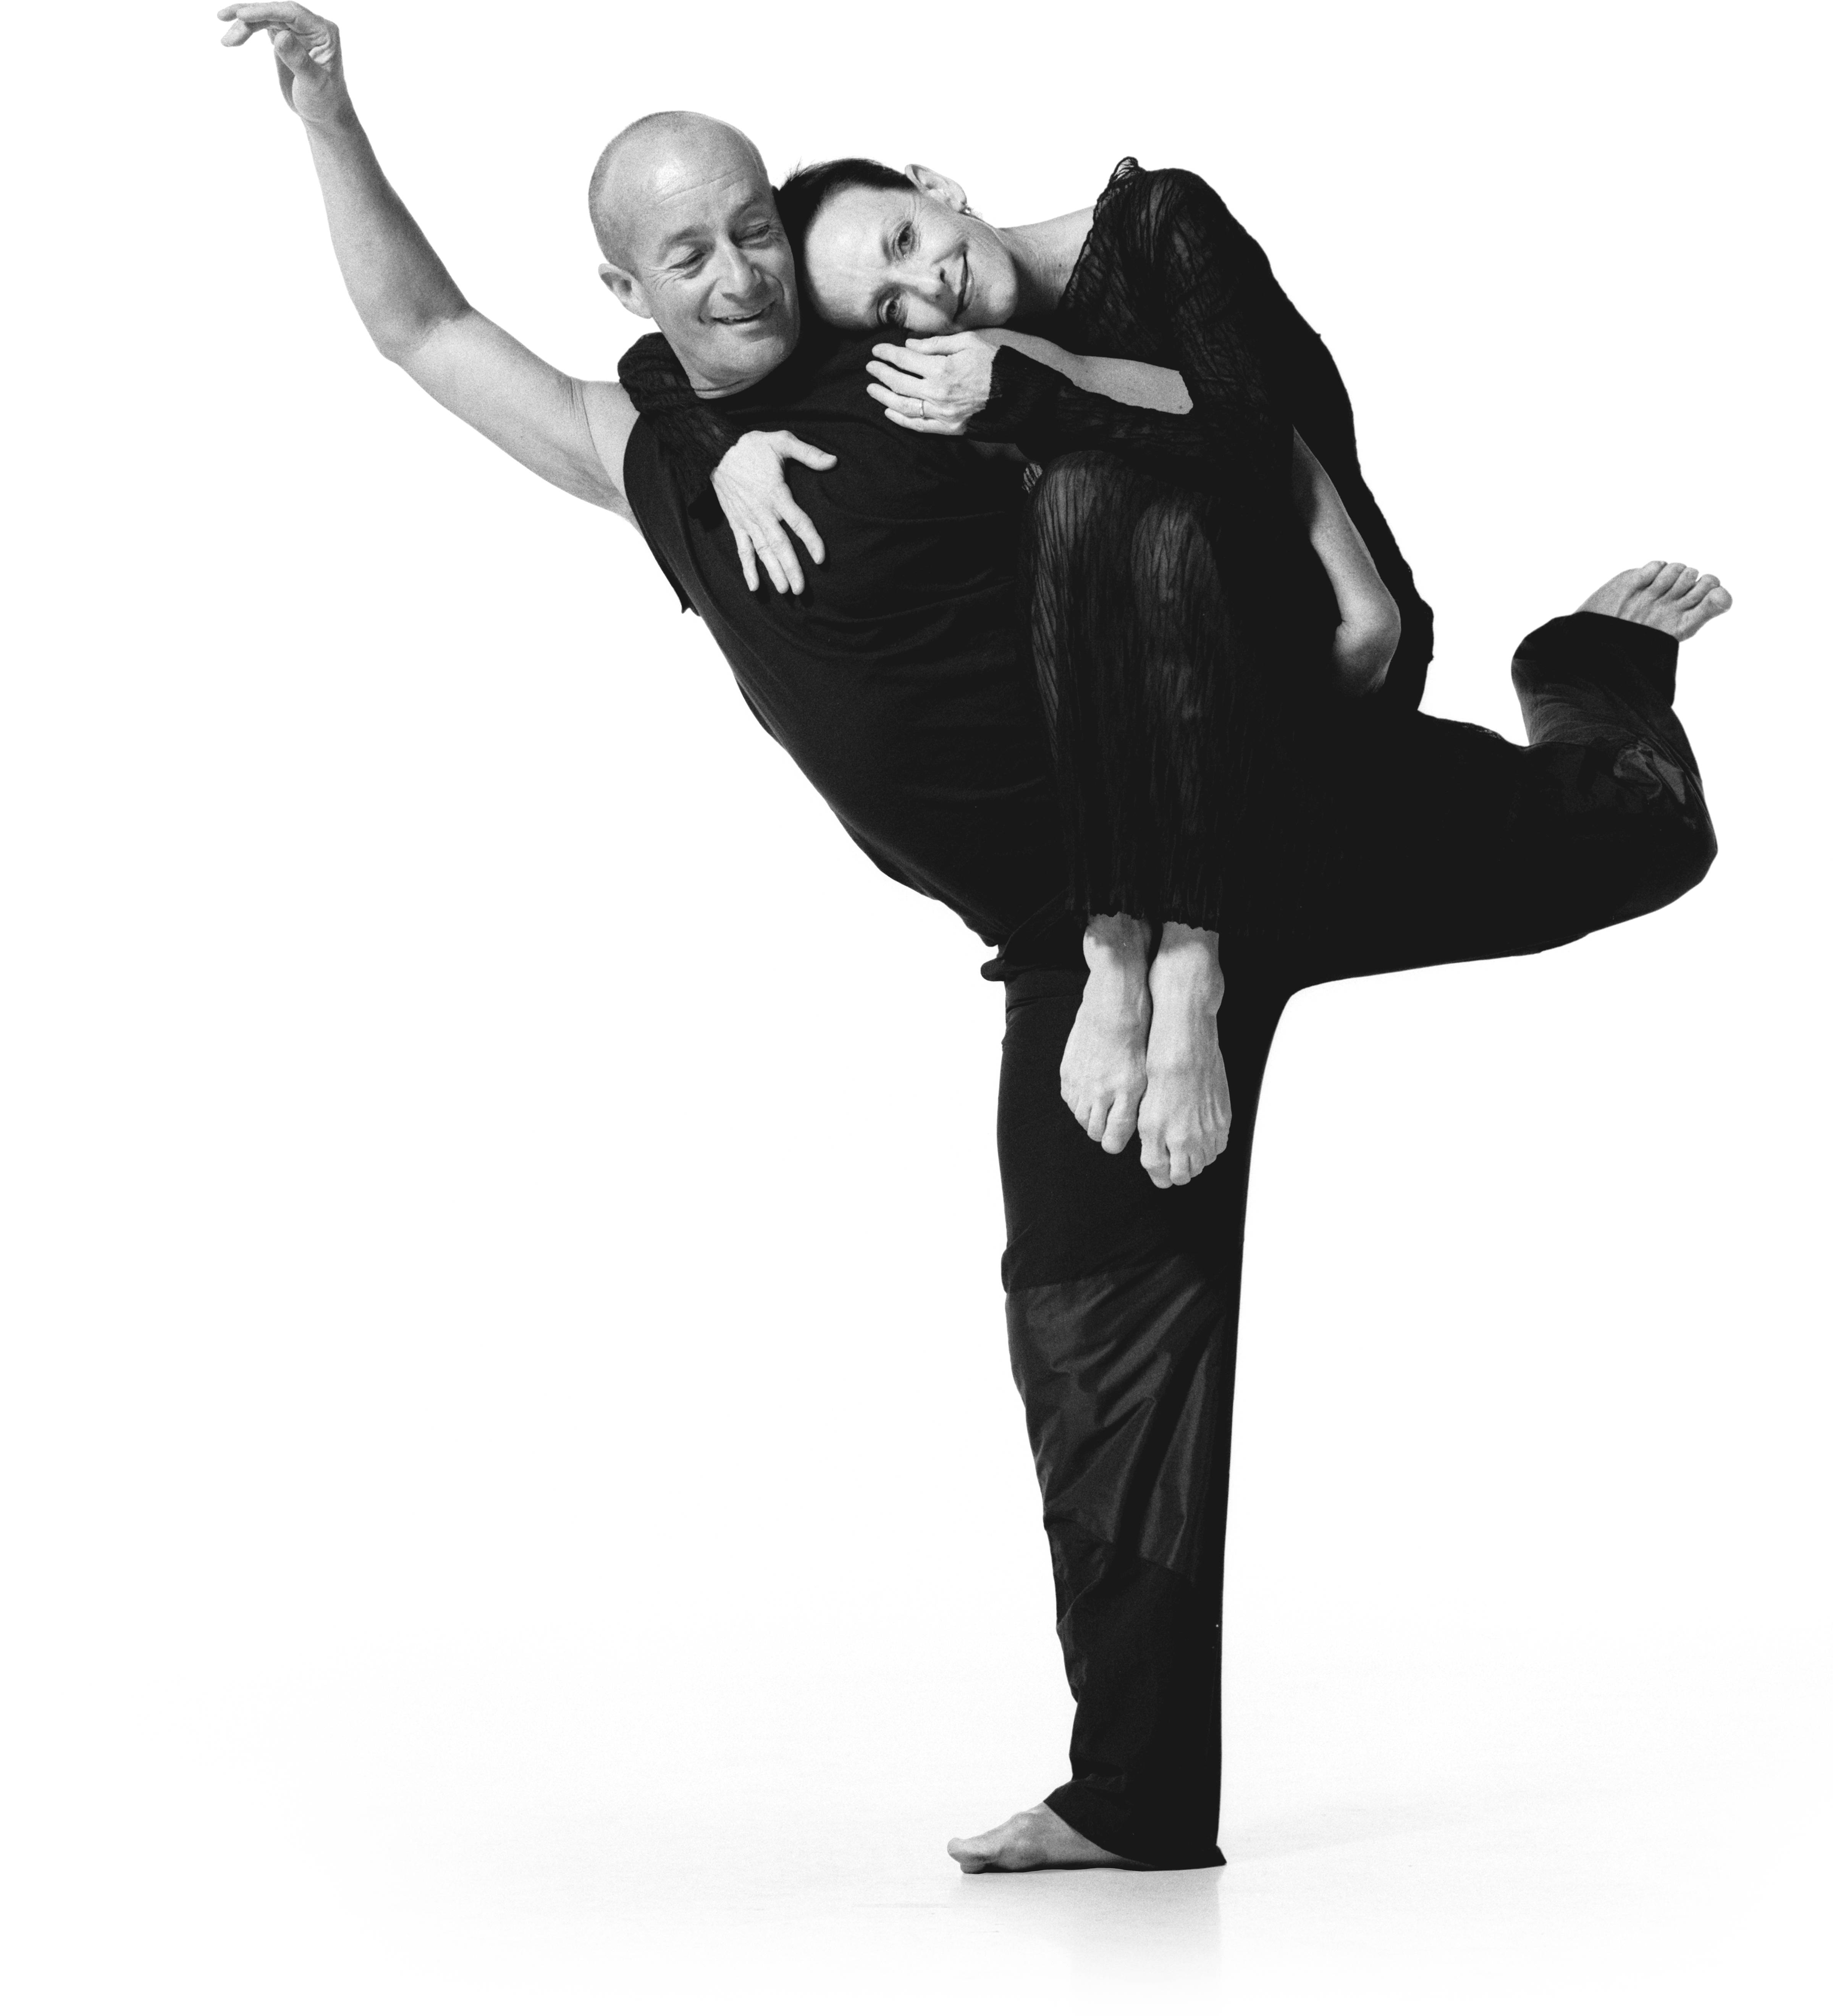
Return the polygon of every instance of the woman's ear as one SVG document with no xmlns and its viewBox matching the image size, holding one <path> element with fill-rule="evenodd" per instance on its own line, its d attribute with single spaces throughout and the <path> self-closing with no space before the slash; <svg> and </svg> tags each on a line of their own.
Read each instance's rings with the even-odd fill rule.
<svg viewBox="0 0 1833 2016">
<path fill-rule="evenodd" d="M 608 262 L 601 262 L 598 268 L 599 277 L 622 307 L 641 319 L 654 319 L 643 290 L 634 275 Z"/>
<path fill-rule="evenodd" d="M 919 164 L 908 164 L 904 171 L 909 180 L 925 195 L 948 208 L 963 214 L 968 208 L 964 191 L 960 184 L 933 170 Z"/>
</svg>

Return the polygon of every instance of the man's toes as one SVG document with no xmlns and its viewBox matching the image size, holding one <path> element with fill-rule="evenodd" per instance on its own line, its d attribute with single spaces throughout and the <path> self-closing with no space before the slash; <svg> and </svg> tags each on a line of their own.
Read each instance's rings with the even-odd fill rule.
<svg viewBox="0 0 1833 2016">
<path fill-rule="evenodd" d="M 1674 632 L 1681 642 L 1694 636 L 1705 625 L 1731 606 L 1731 598 L 1723 589 L 1716 589 L 1680 612 Z"/>
<path fill-rule="evenodd" d="M 1673 592 L 1675 585 L 1685 570 L 1682 563 L 1667 562 L 1661 566 L 1650 585 L 1650 592 L 1658 599 L 1664 599 Z"/>
<path fill-rule="evenodd" d="M 1717 578 L 1707 574 L 1698 574 L 1680 598 L 1684 607 L 1691 607 L 1704 601 L 1712 591 L 1719 586 Z"/>
<path fill-rule="evenodd" d="M 1086 1112 L 1080 1116 L 1086 1131 L 1092 1139 L 1102 1142 L 1107 1129 L 1112 1103 L 1111 1095 L 1104 1092 L 1096 1092 L 1087 1101 Z"/>
</svg>

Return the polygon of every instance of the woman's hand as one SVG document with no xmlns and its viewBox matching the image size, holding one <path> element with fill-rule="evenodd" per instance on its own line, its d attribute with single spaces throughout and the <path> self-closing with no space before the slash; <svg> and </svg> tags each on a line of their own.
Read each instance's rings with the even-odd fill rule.
<svg viewBox="0 0 1833 2016">
<path fill-rule="evenodd" d="M 837 457 L 803 442 L 788 431 L 754 431 L 744 434 L 714 468 L 713 488 L 733 536 L 747 589 L 756 591 L 760 560 L 778 592 L 801 594 L 805 581 L 788 533 L 794 532 L 817 565 L 825 561 L 824 546 L 812 523 L 796 503 L 783 473 L 783 463 L 790 459 L 819 471 L 834 467 Z"/>
<path fill-rule="evenodd" d="M 913 340 L 902 345 L 877 344 L 866 369 L 877 382 L 866 389 L 884 409 L 888 420 L 911 430 L 953 436 L 962 435 L 969 420 L 987 405 L 991 396 L 993 361 L 998 348 L 1009 338 L 1003 329 L 963 332 Z"/>
</svg>

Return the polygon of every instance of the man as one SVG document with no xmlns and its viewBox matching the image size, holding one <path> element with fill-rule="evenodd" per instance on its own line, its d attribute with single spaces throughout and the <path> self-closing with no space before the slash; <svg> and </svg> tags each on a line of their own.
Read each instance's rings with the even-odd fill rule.
<svg viewBox="0 0 1833 2016">
<path fill-rule="evenodd" d="M 812 433 L 821 531 L 793 498 L 788 520 L 822 567 L 807 580 L 772 510 L 759 510 L 735 563 L 725 525 L 665 461 L 619 387 L 559 373 L 469 307 L 383 176 L 349 104 L 335 28 L 287 0 L 225 8 L 230 44 L 271 34 L 287 100 L 306 125 L 345 283 L 377 346 L 442 403 L 551 482 L 637 523 L 664 570 L 714 633 L 751 707 L 884 871 L 949 904 L 1000 952 L 987 971 L 1008 983 L 999 1137 L 1009 1231 L 1004 1268 L 1011 1351 L 1043 1485 L 1066 1662 L 1077 1704 L 1070 1780 L 1042 1805 L 950 1849 L 966 1869 L 1215 1864 L 1219 1755 L 1219 1619 L 1230 1417 L 1248 1151 L 1262 1071 L 1284 1003 L 1297 988 L 1348 974 L 1542 949 L 1669 901 L 1704 874 L 1715 847 L 1691 751 L 1670 708 L 1675 646 L 1729 601 L 1709 577 L 1657 564 L 1622 575 L 1525 643 L 1515 663 L 1532 746 L 1421 716 L 1390 722 L 1345 754 L 1320 747 L 1328 819 L 1317 873 L 1273 951 L 1232 962 L 1219 1020 L 1235 1107 L 1228 1151 L 1197 1183 L 1161 1189 L 1133 1160 L 1102 1154 L 1058 1097 L 1058 1071 L 1083 985 L 1038 707 L 1016 644 L 1021 481 L 967 443 L 887 427 L 865 391 L 863 345 L 798 348 L 795 277 L 755 149 L 730 127 L 683 113 L 640 120 L 606 149 L 591 188 L 607 286 L 659 326 L 698 392 L 754 430 Z M 1049 470 L 1043 496 L 1072 526 L 1113 509 L 1126 472 L 1104 457 L 1071 456 Z M 785 592 L 753 593 L 756 560 Z"/>
</svg>

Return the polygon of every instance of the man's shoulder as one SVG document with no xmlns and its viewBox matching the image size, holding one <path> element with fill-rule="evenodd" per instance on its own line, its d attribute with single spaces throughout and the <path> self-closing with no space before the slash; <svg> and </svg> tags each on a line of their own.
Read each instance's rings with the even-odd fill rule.
<svg viewBox="0 0 1833 2016">
<path fill-rule="evenodd" d="M 676 596 L 682 611 L 700 614 L 686 584 L 694 575 L 696 556 L 689 533 L 686 501 L 671 482 L 654 428 L 632 409 L 632 423 L 626 436 L 620 473 L 622 491 L 631 517 L 657 566 Z"/>
</svg>

